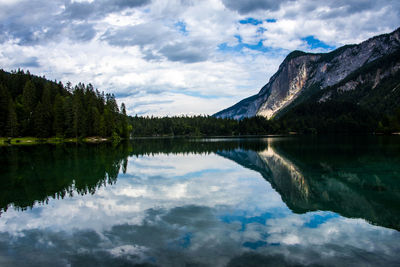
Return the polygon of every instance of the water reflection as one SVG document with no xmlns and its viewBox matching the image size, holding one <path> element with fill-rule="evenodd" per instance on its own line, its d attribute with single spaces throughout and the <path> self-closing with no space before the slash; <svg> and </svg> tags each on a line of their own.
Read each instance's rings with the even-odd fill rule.
<svg viewBox="0 0 400 267">
<path fill-rule="evenodd" d="M 382 263 L 395 266 L 399 261 L 399 231 L 368 224 L 363 218 L 378 225 L 398 229 L 399 199 L 396 179 L 399 169 L 399 146 L 396 142 L 384 143 L 380 138 L 367 141 L 370 148 L 359 148 L 359 144 L 367 143 L 342 140 L 340 147 L 328 144 L 333 140 L 296 139 L 227 140 L 216 142 L 212 140 L 142 140 L 114 147 L 106 145 L 94 146 L 55 146 L 8 148 L 1 155 L 1 180 L 8 186 L 1 189 L 2 207 L 9 207 L 0 217 L 0 266 L 116 266 L 138 264 L 153 266 L 180 266 L 193 265 L 208 266 L 317 265 L 374 265 Z M 393 214 L 389 217 L 382 209 L 387 209 Z M 11 152 L 16 163 L 12 166 Z M 41 206 L 33 203 L 46 201 Z M 379 181 L 378 188 L 372 181 Z M 347 179 L 349 175 L 358 179 Z M 7 191 L 21 192 L 12 194 Z"/>
<path fill-rule="evenodd" d="M 258 171 L 280 194 L 283 200 L 293 212 L 304 213 L 309 211 L 324 210 L 333 211 L 350 218 L 362 218 L 374 224 L 400 230 L 400 145 L 397 138 L 379 138 L 362 136 L 355 138 L 348 138 L 340 141 L 329 138 L 302 138 L 300 142 L 294 138 L 267 140 L 268 146 L 264 151 L 258 151 L 238 149 L 233 151 L 217 152 L 222 156 L 231 159 L 245 167 Z"/>
<path fill-rule="evenodd" d="M 92 146 L 87 145 L 77 146 L 61 146 L 41 145 L 39 146 L 15 147 L 5 147 L 1 148 L 0 162 L 2 167 L 0 171 L 0 180 L 1 184 L 0 193 L 0 211 L 6 211 L 8 206 L 12 204 L 15 208 L 24 210 L 28 207 L 32 207 L 36 203 L 47 203 L 50 198 L 63 198 L 66 196 L 71 196 L 75 193 L 80 194 L 94 194 L 97 189 L 108 184 L 112 184 L 116 182 L 121 165 L 126 169 L 129 146 L 125 146 L 111 147 L 106 145 Z"/>
</svg>

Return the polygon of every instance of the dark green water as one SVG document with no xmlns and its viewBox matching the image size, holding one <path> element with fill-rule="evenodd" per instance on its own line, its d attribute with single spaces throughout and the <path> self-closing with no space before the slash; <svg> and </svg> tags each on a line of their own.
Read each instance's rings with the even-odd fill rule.
<svg viewBox="0 0 400 267">
<path fill-rule="evenodd" d="M 400 266 L 400 136 L 337 136 L 332 137 L 287 137 L 243 139 L 159 139 L 141 140 L 116 146 L 110 144 L 92 145 L 46 145 L 0 148 L 0 266 L 273 266 L 297 266 L 301 265 L 326 266 Z"/>
</svg>

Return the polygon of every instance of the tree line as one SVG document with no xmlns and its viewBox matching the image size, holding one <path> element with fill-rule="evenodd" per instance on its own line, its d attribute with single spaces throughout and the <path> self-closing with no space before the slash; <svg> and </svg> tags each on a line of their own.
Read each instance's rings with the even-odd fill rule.
<svg viewBox="0 0 400 267">
<path fill-rule="evenodd" d="M 115 137 L 119 136 L 123 138 L 149 136 L 237 136 L 297 133 L 345 133 L 400 132 L 400 107 L 395 111 L 378 113 L 370 108 L 367 109 L 354 103 L 354 101 L 340 101 L 336 99 L 322 103 L 307 101 L 291 109 L 281 117 L 268 120 L 259 116 L 239 120 L 218 118 L 211 116 L 189 116 L 159 117 L 127 116 L 124 103 L 119 107 L 113 94 L 107 94 L 101 93 L 90 84 L 86 85 L 80 83 L 73 87 L 69 82 L 65 86 L 60 82 L 48 80 L 44 77 L 38 77 L 22 70 L 14 71 L 10 73 L 0 70 L 0 136 L 6 137 L 29 136 L 34 136 L 42 138 L 50 137 L 77 138 L 90 136 Z M 384 87 L 391 88 L 398 79 L 392 80 Z"/>
<path fill-rule="evenodd" d="M 57 136 L 58 137 L 77 137 L 97 136 L 108 137 L 113 136 L 128 137 L 130 129 L 124 103 L 119 108 L 114 95 L 101 93 L 90 84 L 86 85 L 81 83 L 73 87 L 69 82 L 65 86 L 60 82 L 50 81 L 43 77 L 36 76 L 22 70 L 14 71 L 10 73 L 0 70 L 0 136 L 14 137 L 19 136 L 34 136 L 42 138 Z"/>
</svg>

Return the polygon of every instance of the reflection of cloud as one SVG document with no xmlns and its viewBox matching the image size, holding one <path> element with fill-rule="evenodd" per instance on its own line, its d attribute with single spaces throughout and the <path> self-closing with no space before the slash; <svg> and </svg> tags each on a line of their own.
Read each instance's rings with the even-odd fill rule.
<svg viewBox="0 0 400 267">
<path fill-rule="evenodd" d="M 3 215 L 0 221 L 0 231 L 6 230 L 13 232 L 38 228 L 82 229 L 88 224 L 94 229 L 101 231 L 116 224 L 131 223 L 139 223 L 142 219 L 146 210 L 156 207 L 168 209 L 178 206 L 200 204 L 212 207 L 223 206 L 236 207 L 255 213 L 270 207 L 284 207 L 280 200 L 280 196 L 256 173 L 239 167 L 234 163 L 213 155 L 204 156 L 192 154 L 182 154 L 174 155 L 158 154 L 153 157 L 143 156 L 130 158 L 126 174 L 120 174 L 115 185 L 108 185 L 98 189 L 95 195 L 77 195 L 73 198 L 67 198 L 63 200 L 50 200 L 48 205 L 35 207 L 31 212 L 21 213 L 11 209 Z M 46 217 L 55 217 L 51 220 L 42 221 Z M 250 203 L 259 203 L 251 206 Z M 34 215 L 36 211 L 40 216 Z M 247 188 L 241 191 L 240 188 Z"/>
<path fill-rule="evenodd" d="M 56 265 L 81 265 L 99 263 L 109 266 L 137 263 L 147 263 L 162 266 L 200 265 L 215 266 L 239 266 L 252 261 L 255 265 L 261 262 L 292 264 L 374 264 L 381 260 L 390 264 L 399 260 L 397 243 L 400 237 L 400 233 L 380 227 L 372 226 L 362 220 L 347 219 L 329 212 L 306 213 L 302 215 L 292 214 L 281 200 L 279 196 L 259 174 L 213 154 L 207 155 L 182 154 L 172 155 L 159 154 L 152 156 L 130 157 L 127 174 L 120 174 L 116 184 L 100 188 L 94 195 L 77 196 L 60 200 L 50 200 L 48 205 L 35 207 L 27 212 L 20 212 L 10 209 L 0 217 L 0 263 L 24 266 L 24 262 L 45 266 Z"/>
<path fill-rule="evenodd" d="M 178 266 L 188 264 L 197 264 L 211 266 L 226 266 L 227 262 L 234 266 L 242 266 L 246 262 L 251 266 L 263 259 L 269 263 L 277 261 L 297 265 L 325 265 L 368 264 L 375 265 L 382 261 L 390 265 L 399 260 L 397 242 L 400 236 L 398 232 L 372 226 L 360 220 L 337 218 L 330 219 L 314 228 L 307 228 L 306 223 L 316 214 L 290 215 L 275 219 L 268 219 L 265 224 L 254 222 L 246 225 L 245 229 L 241 230 L 241 226 L 236 222 L 226 223 L 218 219 L 219 208 L 191 205 L 187 205 L 168 209 L 150 209 L 144 212 L 142 222 L 134 224 L 116 224 L 111 229 L 100 232 L 96 232 L 89 229 L 69 232 L 46 229 L 38 229 L 26 230 L 17 235 L 6 233 L 0 234 L 0 247 L 8 247 L 12 241 L 12 249 L 0 250 L 0 257 L 8 260 L 14 266 L 20 257 L 29 262 L 40 262 L 47 266 L 52 256 L 60 262 L 81 264 L 87 260 L 104 264 L 113 261 L 120 263 L 149 263 L 161 266 Z M 17 257 L 7 257 L 6 251 Z M 318 217 L 330 214 L 319 212 Z M 250 260 L 249 256 L 253 254 L 254 258 Z"/>
</svg>

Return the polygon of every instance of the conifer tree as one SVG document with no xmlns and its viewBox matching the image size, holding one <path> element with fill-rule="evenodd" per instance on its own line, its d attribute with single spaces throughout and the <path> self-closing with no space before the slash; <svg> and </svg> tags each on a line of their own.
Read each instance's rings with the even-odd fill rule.
<svg viewBox="0 0 400 267">
<path fill-rule="evenodd" d="M 51 85 L 47 82 L 42 93 L 41 104 L 42 104 L 44 120 L 48 122 L 47 123 L 43 125 L 44 129 L 43 130 L 46 134 L 46 136 L 50 136 L 52 133 L 52 124 L 50 122 L 53 121 L 53 107 L 51 99 Z"/>
<path fill-rule="evenodd" d="M 14 103 L 13 102 L 11 98 L 8 105 L 8 114 L 6 126 L 6 135 L 10 137 L 14 137 L 18 135 L 18 122 L 17 115 L 15 111 Z"/>
<path fill-rule="evenodd" d="M 122 103 L 121 106 L 121 110 L 122 116 L 121 120 L 122 124 L 121 136 L 125 138 L 127 138 L 129 137 L 128 128 L 128 121 L 126 112 L 126 108 L 124 103 Z"/>
<path fill-rule="evenodd" d="M 63 99 L 58 93 L 55 98 L 54 104 L 53 107 L 54 120 L 53 123 L 53 130 L 56 136 L 63 136 L 64 134 L 64 114 L 63 103 Z"/>
<path fill-rule="evenodd" d="M 34 84 L 31 80 L 28 80 L 25 84 L 23 91 L 22 98 L 22 103 L 24 111 L 22 122 L 22 130 L 24 135 L 32 135 L 33 133 L 33 114 L 36 107 L 37 101 L 36 92 L 36 88 Z"/>
<path fill-rule="evenodd" d="M 69 96 L 67 97 L 66 97 L 63 104 L 64 118 L 64 122 L 65 136 L 69 137 L 73 137 L 74 135 L 73 121 L 74 115 L 72 99 L 73 98 Z"/>
<path fill-rule="evenodd" d="M 33 117 L 35 134 L 37 137 L 44 138 L 49 136 L 49 134 L 47 130 L 47 125 L 48 123 L 44 108 L 42 103 L 40 101 L 36 106 Z"/>
<path fill-rule="evenodd" d="M 7 88 L 1 84 L 0 85 L 0 136 L 5 136 L 6 134 L 5 130 L 7 118 L 8 118 L 8 109 L 9 103 L 8 103 L 10 98 L 9 95 Z"/>
</svg>

